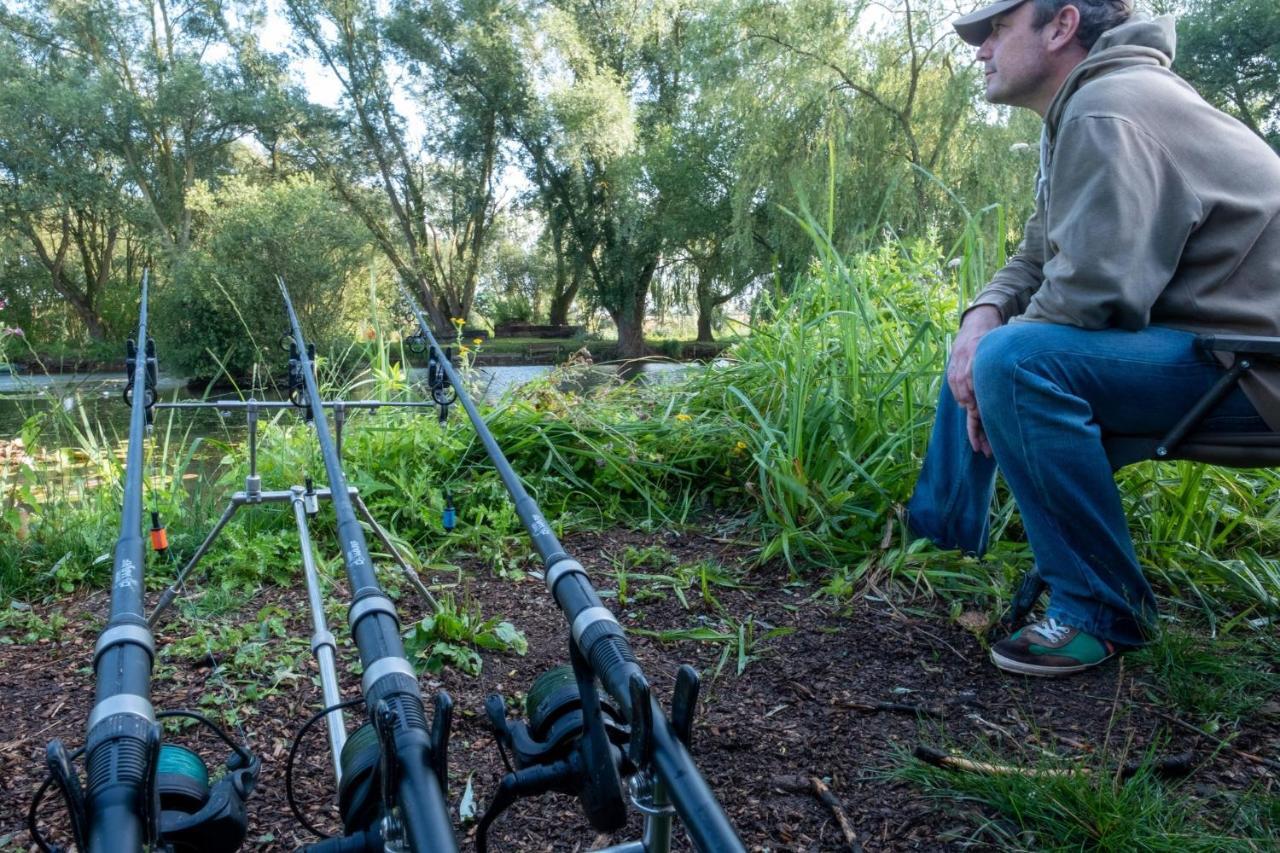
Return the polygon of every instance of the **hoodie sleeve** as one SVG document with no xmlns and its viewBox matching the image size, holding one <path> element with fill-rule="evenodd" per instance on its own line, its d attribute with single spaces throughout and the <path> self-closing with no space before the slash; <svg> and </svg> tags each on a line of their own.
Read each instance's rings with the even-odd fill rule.
<svg viewBox="0 0 1280 853">
<path fill-rule="evenodd" d="M 1125 120 L 1114 116 L 1086 115 L 1071 120 L 1060 129 L 1054 151 L 1047 211 L 1048 241 L 1052 256 L 1043 266 L 1043 281 L 1019 319 L 1069 325 L 1087 329 L 1116 328 L 1139 330 L 1149 325 L 1152 306 L 1173 277 L 1181 259 L 1186 242 L 1202 217 L 1202 207 L 1163 145 Z"/>
<path fill-rule="evenodd" d="M 1044 242 L 1043 227 L 1038 211 L 1032 214 L 1024 227 L 1023 238 L 1016 253 L 993 277 L 991 281 L 977 296 L 966 311 L 981 305 L 991 305 L 997 308 L 1005 322 L 1026 310 L 1033 294 L 1041 285 L 1043 278 L 1043 250 Z"/>
</svg>

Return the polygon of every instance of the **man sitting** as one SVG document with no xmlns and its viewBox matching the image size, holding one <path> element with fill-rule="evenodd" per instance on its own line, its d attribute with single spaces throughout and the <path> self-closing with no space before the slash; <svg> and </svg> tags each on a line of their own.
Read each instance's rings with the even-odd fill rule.
<svg viewBox="0 0 1280 853">
<path fill-rule="evenodd" d="M 1035 209 L 1018 252 L 965 312 L 951 353 L 928 453 L 907 512 L 910 531 L 943 546 L 981 555 L 986 549 L 995 472 L 998 465 L 1018 506 L 1038 571 L 1051 591 L 1046 617 L 992 646 L 991 659 L 1002 670 L 1049 677 L 1083 670 L 1147 639 L 1155 617 L 1155 597 L 1138 564 L 1111 468 L 1134 460 L 1109 460 L 1103 448 L 1104 434 L 1159 435 L 1167 431 L 1224 372 L 1223 366 L 1194 346 L 1197 333 L 1280 335 L 1280 158 L 1245 126 L 1207 104 L 1170 69 L 1176 43 L 1173 19 L 1135 16 L 1126 0 L 1003 0 L 955 21 L 959 36 L 977 47 L 989 102 L 1032 108 L 1044 119 Z M 1258 364 L 1201 427 L 1231 431 L 1280 430 L 1280 369 Z"/>
</svg>

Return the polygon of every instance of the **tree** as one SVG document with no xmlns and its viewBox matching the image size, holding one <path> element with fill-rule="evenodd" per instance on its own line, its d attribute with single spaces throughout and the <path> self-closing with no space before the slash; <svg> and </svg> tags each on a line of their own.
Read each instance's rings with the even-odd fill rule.
<svg viewBox="0 0 1280 853">
<path fill-rule="evenodd" d="M 118 277 L 136 284 L 141 263 L 178 261 L 191 245 L 193 219 L 186 198 L 200 180 L 215 180 L 227 171 L 230 147 L 250 130 L 260 112 L 256 91 L 231 67 L 208 56 L 227 3 L 214 0 L 175 7 L 170 1 L 61 3 L 36 1 L 0 8 L 1 57 L 0 67 L 0 202 L 7 227 L 23 235 L 33 257 L 47 270 L 51 287 L 73 307 L 92 339 L 105 336 L 103 296 Z"/>
<path fill-rule="evenodd" d="M 343 0 L 289 0 L 288 16 L 300 38 L 300 47 L 318 58 L 339 80 L 344 96 L 327 137 L 299 138 L 314 166 L 331 181 L 344 200 L 366 225 L 402 280 L 416 292 L 437 328 L 451 330 L 450 317 L 466 318 L 474 298 L 480 260 L 495 211 L 495 175 L 500 164 L 499 139 L 494 111 L 465 88 L 452 85 L 460 69 L 475 64 L 450 8 L 442 4 L 402 4 L 391 19 L 381 18 L 374 3 Z M 419 148 L 412 143 L 406 120 L 396 105 L 400 58 L 410 61 L 421 120 L 432 132 Z M 368 192 L 370 182 L 379 188 L 379 193 Z"/>
<path fill-rule="evenodd" d="M 1267 0 L 1193 0 L 1178 21 L 1178 48 L 1174 68 L 1208 100 L 1239 119 L 1280 152 L 1280 4 Z"/>
<path fill-rule="evenodd" d="M 119 163 L 95 146 L 92 129 L 100 113 L 96 90 L 84 86 L 86 63 L 52 45 L 18 40 L 10 29 L 0 44 L 0 205 L 6 230 L 20 236 L 28 253 L 46 272 L 51 289 L 69 304 L 92 340 L 104 340 L 107 331 L 102 316 L 102 300 L 111 278 L 117 250 L 130 228 L 128 217 L 134 212 L 125 191 Z"/>
<path fill-rule="evenodd" d="M 590 283 L 594 300 L 607 311 L 618 330 L 619 354 L 626 358 L 644 354 L 643 326 L 649 291 L 670 236 L 665 217 L 673 207 L 676 188 L 660 181 L 661 165 L 673 155 L 672 139 L 677 117 L 695 94 L 683 74 L 682 42 L 692 12 L 677 0 L 649 0 L 640 4 L 559 0 L 536 10 L 530 27 L 519 31 L 528 69 L 500 114 L 505 134 L 521 147 L 528 177 L 552 229 L 564 229 L 554 241 L 575 259 L 561 269 L 565 285 L 580 271 Z M 565 301 L 574 293 L 571 283 L 560 291 Z"/>
<path fill-rule="evenodd" d="M 251 132 L 260 113 L 256 88 L 247 85 L 234 67 L 213 60 L 207 55 L 221 28 L 219 20 L 227 4 L 218 0 L 179 6 L 165 0 L 113 2 L 48 3 L 35 0 L 24 7 L 24 14 L 0 11 L 0 25 L 33 52 L 47 53 L 75 66 L 81 86 L 97 104 L 91 123 L 80 128 L 87 149 L 117 162 L 127 191 L 135 196 L 150 219 L 151 232 L 170 256 L 179 257 L 190 244 L 192 220 L 185 198 L 198 180 L 216 179 L 225 164 L 231 144 Z"/>
</svg>

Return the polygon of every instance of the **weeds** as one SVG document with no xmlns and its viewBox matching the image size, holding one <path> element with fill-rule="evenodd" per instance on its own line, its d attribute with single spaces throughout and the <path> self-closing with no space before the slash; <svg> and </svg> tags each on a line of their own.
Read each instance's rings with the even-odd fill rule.
<svg viewBox="0 0 1280 853">
<path fill-rule="evenodd" d="M 522 656 L 527 653 L 527 641 L 523 633 L 508 621 L 484 617 L 476 603 L 466 598 L 460 605 L 452 594 L 440 598 L 438 611 L 425 617 L 405 634 L 406 655 L 423 670 L 438 674 L 448 665 L 469 676 L 478 676 L 482 667 L 482 659 L 478 650 L 513 652 Z"/>
<path fill-rule="evenodd" d="M 754 621 L 754 617 L 748 616 L 746 620 L 738 620 L 726 615 L 716 627 L 707 625 L 689 628 L 658 630 L 631 628 L 630 633 L 654 638 L 663 643 L 673 643 L 690 641 L 715 644 L 721 646 L 722 650 L 712 676 L 719 678 L 728 662 L 734 662 L 736 675 L 741 676 L 749 664 L 763 654 L 765 645 L 773 639 L 793 633 L 796 629 L 789 627 L 767 627 Z M 762 634 L 756 635 L 758 626 L 765 629 Z"/>
<path fill-rule="evenodd" d="M 28 606 L 14 602 L 0 612 L 0 644 L 12 644 L 17 643 L 25 645 L 41 642 L 51 642 L 59 645 L 66 635 L 70 620 L 58 611 L 43 617 Z"/>
</svg>

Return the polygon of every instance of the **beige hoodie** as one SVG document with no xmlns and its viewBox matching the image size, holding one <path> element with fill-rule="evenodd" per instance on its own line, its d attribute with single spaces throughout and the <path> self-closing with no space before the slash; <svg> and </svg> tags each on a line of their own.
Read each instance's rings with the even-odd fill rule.
<svg viewBox="0 0 1280 853">
<path fill-rule="evenodd" d="M 972 304 L 997 306 L 1005 320 L 1054 323 L 1089 329 L 1118 328 L 1136 331 L 1155 324 L 1196 332 L 1280 336 L 1280 156 L 1242 124 L 1207 104 L 1189 85 L 1170 70 L 1175 44 L 1174 21 L 1167 17 L 1135 19 L 1104 34 L 1059 90 L 1046 115 L 1036 213 L 1028 221 L 1020 249 Z M 1271 428 L 1280 430 L 1280 366 L 1262 364 L 1243 380 L 1243 388 Z"/>
</svg>

